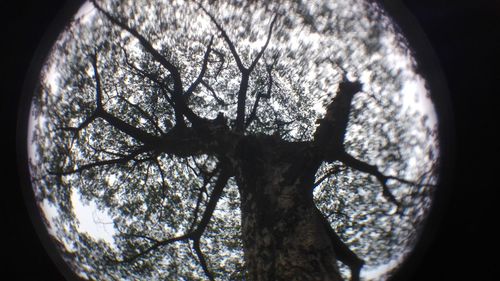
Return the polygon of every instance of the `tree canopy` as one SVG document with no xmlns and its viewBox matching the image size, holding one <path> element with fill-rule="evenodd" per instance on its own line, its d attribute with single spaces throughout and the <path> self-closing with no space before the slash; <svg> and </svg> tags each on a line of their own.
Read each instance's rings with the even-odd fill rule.
<svg viewBox="0 0 500 281">
<path fill-rule="evenodd" d="M 36 198 L 47 220 L 46 224 L 66 261 L 80 276 L 93 280 L 199 280 L 211 275 L 218 280 L 242 280 L 245 271 L 241 240 L 240 196 L 235 178 L 225 173 L 218 152 L 225 139 L 213 137 L 218 128 L 227 128 L 234 135 L 265 135 L 289 143 L 301 143 L 313 140 L 319 122 L 344 79 L 361 82 L 361 91 L 353 98 L 343 145 L 351 160 L 324 162 L 316 172 L 314 195 L 316 204 L 345 243 L 366 262 L 368 272 L 381 266 L 397 265 L 415 243 L 432 200 L 433 187 L 436 183 L 439 156 L 434 109 L 421 107 L 430 101 L 426 83 L 416 71 L 417 65 L 410 48 L 396 26 L 374 1 L 175 1 L 110 1 L 87 2 L 60 35 L 42 69 L 39 85 L 33 98 L 31 136 L 31 170 Z M 81 228 L 75 201 L 91 204 L 112 219 L 113 240 L 104 240 Z M 353 169 L 352 161 L 361 162 L 377 170 Z M 192 131 L 203 135 L 205 139 L 189 138 Z M 210 125 L 210 131 L 200 133 L 206 124 Z"/>
</svg>

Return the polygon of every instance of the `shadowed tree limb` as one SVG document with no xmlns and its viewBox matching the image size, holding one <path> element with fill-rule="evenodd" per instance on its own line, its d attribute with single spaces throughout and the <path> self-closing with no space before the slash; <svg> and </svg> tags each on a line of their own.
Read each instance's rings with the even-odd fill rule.
<svg viewBox="0 0 500 281">
<path fill-rule="evenodd" d="M 208 12 L 200 2 L 198 2 L 198 6 L 201 8 L 214 24 L 221 34 L 224 40 L 228 46 L 232 55 L 234 58 L 236 62 L 237 66 L 241 73 L 245 73 L 249 70 L 243 65 L 239 55 L 238 54 L 236 50 L 235 46 L 222 26 L 220 25 L 212 14 Z"/>
<path fill-rule="evenodd" d="M 250 125 L 255 119 L 257 115 L 257 111 L 259 104 L 261 98 L 264 98 L 269 99 L 271 96 L 272 88 L 273 84 L 272 69 L 274 65 L 274 64 L 266 66 L 266 67 L 268 75 L 268 85 L 266 94 L 258 93 L 253 107 L 251 112 L 249 116 L 246 121 L 245 128 L 248 128 Z"/>
<path fill-rule="evenodd" d="M 221 71 L 224 69 L 225 59 L 224 55 L 219 51 L 215 49 L 214 49 L 212 50 L 215 55 L 219 57 L 220 61 L 219 62 L 220 65 L 218 67 L 216 72 L 215 73 L 214 78 L 216 82 Z"/>
<path fill-rule="evenodd" d="M 248 88 L 249 79 L 250 71 L 242 63 L 241 59 L 236 50 L 235 46 L 224 29 L 217 21 L 214 16 L 205 9 L 201 3 L 198 3 L 199 6 L 209 17 L 221 34 L 235 60 L 237 66 L 242 76 L 239 88 L 237 100 L 237 110 L 235 130 L 240 133 L 244 132 L 245 113 L 246 95 Z"/>
<path fill-rule="evenodd" d="M 357 159 L 345 152 L 338 156 L 338 160 L 350 167 L 356 170 L 367 173 L 371 175 L 375 176 L 380 183 L 382 187 L 383 196 L 389 201 L 393 203 L 400 209 L 401 205 L 396 199 L 394 195 L 390 191 L 387 185 L 387 180 L 394 177 L 387 176 L 381 173 L 375 165 L 371 165 L 363 161 Z"/>
<path fill-rule="evenodd" d="M 160 243 L 158 242 L 161 242 L 156 239 L 144 234 L 133 233 L 129 233 L 123 232 L 120 231 L 120 235 L 125 237 L 140 238 L 145 239 L 151 242 Z"/>
<path fill-rule="evenodd" d="M 265 50 L 266 50 L 271 38 L 273 28 L 275 23 L 277 19 L 277 15 L 275 15 L 272 20 L 270 24 L 268 33 L 267 38 L 265 44 L 264 44 L 254 60 L 253 61 L 248 69 L 248 72 L 252 72 L 259 60 L 262 56 Z"/>
<path fill-rule="evenodd" d="M 217 96 L 216 92 L 215 91 L 206 81 L 202 80 L 200 83 L 211 93 L 212 97 L 216 100 L 219 105 L 223 106 L 227 106 L 226 102 L 224 100 Z"/>
<path fill-rule="evenodd" d="M 93 62 L 96 84 L 96 103 L 99 105 L 95 112 L 96 118 L 99 117 L 105 120 L 108 124 L 138 141 L 141 142 L 152 150 L 154 149 L 161 152 L 169 153 L 180 156 L 190 156 L 199 154 L 204 150 L 216 149 L 212 146 L 210 147 L 204 138 L 198 135 L 197 129 L 201 126 L 205 126 L 207 122 L 200 118 L 193 125 L 194 128 L 185 128 L 181 130 L 172 130 L 168 133 L 160 137 L 151 134 L 133 126 L 108 112 L 102 107 L 101 90 L 101 82 L 97 66 L 95 59 Z M 174 104 L 177 105 L 177 104 L 174 100 Z"/>
<path fill-rule="evenodd" d="M 86 128 L 91 123 L 98 117 L 96 113 L 95 112 L 88 117 L 80 124 L 76 127 L 58 127 L 58 129 L 60 129 L 64 131 L 70 131 L 75 133 L 79 133 L 82 129 Z"/>
<path fill-rule="evenodd" d="M 213 275 L 209 269 L 206 261 L 200 248 L 200 240 L 208 225 L 212 217 L 214 210 L 231 175 L 230 171 L 227 165 L 221 165 L 221 170 L 215 184 L 214 188 L 201 219 L 196 228 L 183 235 L 163 240 L 158 240 L 151 237 L 141 237 L 154 242 L 154 243 L 145 249 L 135 254 L 119 260 L 115 258 L 110 258 L 110 260 L 116 263 L 130 263 L 152 252 L 161 247 L 177 242 L 187 240 L 193 240 L 193 247 L 196 253 L 200 263 L 200 265 L 203 269 L 209 280 L 214 280 Z"/>
<path fill-rule="evenodd" d="M 198 2 L 199 7 L 203 10 L 214 24 L 221 34 L 236 62 L 236 64 L 242 76 L 239 89 L 237 100 L 237 106 L 236 123 L 235 128 L 236 132 L 241 133 L 246 129 L 245 117 L 246 105 L 246 95 L 248 90 L 249 78 L 251 73 L 254 69 L 269 44 L 272 33 L 273 28 L 277 18 L 276 14 L 271 21 L 267 38 L 265 44 L 264 44 L 254 60 L 253 60 L 248 68 L 244 66 L 239 55 L 238 54 L 234 44 L 229 37 L 227 33 L 223 27 L 218 23 L 214 16 L 205 9 L 202 4 Z"/>
<path fill-rule="evenodd" d="M 97 161 L 95 162 L 82 165 L 75 169 L 63 171 L 55 171 L 49 172 L 49 174 L 62 176 L 63 175 L 68 175 L 82 172 L 89 169 L 97 167 L 118 164 L 124 164 L 132 160 L 141 161 L 134 158 L 139 155 L 141 155 L 140 154 L 148 151 L 149 149 L 145 147 L 141 147 L 141 148 L 136 150 L 128 155 L 125 156 L 120 158 L 107 160 Z"/>
<path fill-rule="evenodd" d="M 96 9 L 106 16 L 106 18 L 114 24 L 127 31 L 137 39 L 141 45 L 146 51 L 152 55 L 153 59 L 159 63 L 163 66 L 169 71 L 172 76 L 174 80 L 174 91 L 179 95 L 183 92 L 182 86 L 182 82 L 180 74 L 177 68 L 171 63 L 154 48 L 150 42 L 135 29 L 129 26 L 102 8 L 95 0 L 91 0 L 91 1 Z"/>
<path fill-rule="evenodd" d="M 195 228 L 198 218 L 198 212 L 200 208 L 201 202 L 203 198 L 203 193 L 207 193 L 207 189 L 206 188 L 216 173 L 218 168 L 217 167 L 214 171 L 203 177 L 204 182 L 202 187 L 200 189 L 197 200 L 196 204 L 195 209 L 193 212 L 193 217 L 192 222 L 189 228 L 190 233 Z"/>
<path fill-rule="evenodd" d="M 103 110 L 98 116 L 105 120 L 110 125 L 128 135 L 138 141 L 142 142 L 142 143 L 151 147 L 156 146 L 161 140 L 161 138 L 148 133 L 148 132 L 142 130 L 135 127 L 107 112 Z"/>
<path fill-rule="evenodd" d="M 156 120 L 139 106 L 138 104 L 135 104 L 131 102 L 127 99 L 120 95 L 118 95 L 118 98 L 126 103 L 130 106 L 137 110 L 145 119 L 147 119 L 156 130 L 159 133 L 163 135 L 165 133 L 159 126 Z"/>
<path fill-rule="evenodd" d="M 335 174 L 336 174 L 342 170 L 342 167 L 336 165 L 327 171 L 323 176 L 316 180 L 314 184 L 313 183 L 313 188 L 317 187 L 319 185 L 325 180 L 331 176 Z"/>
<path fill-rule="evenodd" d="M 169 104 L 175 109 L 175 107 L 174 103 L 171 98 L 166 92 L 167 91 L 171 94 L 173 94 L 173 90 L 171 89 L 164 83 L 160 81 L 159 77 L 139 68 L 135 65 L 128 59 L 128 55 L 126 49 L 120 46 L 124 54 L 125 58 L 125 62 L 129 68 L 135 72 L 135 74 L 147 79 L 156 84 L 159 86 L 163 95 Z"/>
<path fill-rule="evenodd" d="M 401 205 L 394 196 L 389 189 L 387 185 L 387 180 L 395 180 L 405 184 L 416 186 L 436 186 L 432 184 L 427 184 L 417 183 L 398 177 L 394 176 L 386 175 L 379 171 L 378 167 L 369 164 L 363 161 L 359 160 L 344 152 L 338 158 L 339 161 L 352 168 L 359 171 L 367 173 L 376 177 L 382 187 L 382 193 L 385 198 L 389 201 L 393 203 L 397 206 L 397 212 L 401 212 Z"/>
<path fill-rule="evenodd" d="M 213 36 L 212 36 L 206 50 L 203 60 L 201 69 L 199 75 L 193 83 L 192 83 L 184 95 L 186 101 L 198 86 L 201 83 L 207 69 L 208 61 L 209 57 L 212 47 L 213 40 Z"/>
<path fill-rule="evenodd" d="M 350 281 L 359 281 L 360 277 L 360 273 L 361 269 L 365 263 L 362 259 L 357 256 L 342 240 L 334 230 L 331 225 L 326 216 L 315 206 L 314 206 L 316 213 L 320 219 L 321 223 L 325 229 L 334 251 L 336 258 L 349 267 L 351 271 L 351 277 Z"/>
<path fill-rule="evenodd" d="M 199 223 L 196 229 L 192 232 L 194 236 L 201 236 L 205 230 L 212 216 L 218 202 L 222 194 L 223 190 L 227 183 L 231 175 L 228 166 L 222 165 L 220 173 L 215 183 L 214 188 L 208 202 L 207 202 L 205 210 Z"/>
<path fill-rule="evenodd" d="M 205 274 L 210 281 L 214 281 L 214 277 L 211 271 L 209 270 L 208 265 L 204 256 L 201 250 L 200 245 L 200 237 L 193 239 L 193 247 L 196 253 L 199 260 L 201 266 Z"/>
<path fill-rule="evenodd" d="M 351 103 L 354 95 L 360 91 L 362 87 L 361 83 L 357 81 L 353 82 L 345 79 L 339 84 L 339 88 L 336 95 L 328 106 L 324 118 L 317 120 L 318 126 L 314 134 L 314 140 L 318 153 L 334 160 L 336 154 L 344 150 L 343 146 L 345 135 L 347 129 L 351 107 Z"/>
<path fill-rule="evenodd" d="M 91 62 L 93 67 L 94 73 L 95 84 L 96 94 L 96 112 L 99 112 L 103 110 L 102 101 L 102 89 L 100 77 L 98 70 L 97 63 L 97 52 L 91 56 Z"/>
<path fill-rule="evenodd" d="M 57 175 L 66 175 L 83 171 L 95 167 L 116 164 L 124 163 L 134 159 L 138 154 L 151 150 L 160 140 L 160 138 L 150 134 L 127 123 L 107 112 L 104 108 L 102 102 L 102 86 L 97 64 L 97 52 L 90 56 L 91 62 L 94 72 L 96 98 L 96 108 L 93 114 L 87 118 L 77 127 L 61 127 L 62 130 L 74 131 L 75 133 L 79 133 L 79 131 L 86 127 L 97 118 L 103 118 L 107 123 L 138 141 L 144 143 L 143 147 L 127 156 L 121 158 L 108 160 L 99 161 L 94 163 L 86 164 L 74 170 L 58 172 L 48 172 Z"/>
<path fill-rule="evenodd" d="M 146 249 L 135 254 L 124 258 L 120 260 L 119 260 L 115 258 L 110 258 L 113 262 L 118 263 L 129 263 L 133 262 L 139 258 L 163 246 L 174 243 L 175 242 L 186 240 L 190 238 L 189 234 L 184 234 L 186 235 L 183 235 L 164 240 L 160 241 L 158 241 L 155 239 L 157 242 L 146 248 Z"/>
<path fill-rule="evenodd" d="M 173 99 L 176 116 L 176 124 L 181 127 L 185 127 L 184 115 L 193 125 L 201 125 L 202 119 L 189 108 L 184 101 L 183 96 L 183 88 L 182 81 L 179 70 L 174 65 L 158 52 L 146 38 L 136 30 L 112 15 L 101 7 L 95 0 L 91 0 L 91 1 L 98 11 L 104 14 L 107 19 L 117 26 L 127 31 L 137 39 L 141 45 L 153 58 L 157 62 L 170 72 L 174 83 L 173 95 Z"/>
<path fill-rule="evenodd" d="M 97 54 L 94 54 L 91 58 L 92 64 L 94 71 L 95 88 L 96 92 L 96 105 L 97 107 L 94 115 L 103 119 L 115 128 L 130 136 L 136 140 L 141 142 L 147 145 L 152 145 L 158 143 L 159 138 L 135 127 L 125 122 L 120 119 L 109 113 L 103 108 L 102 101 L 102 86 L 97 64 Z"/>
</svg>

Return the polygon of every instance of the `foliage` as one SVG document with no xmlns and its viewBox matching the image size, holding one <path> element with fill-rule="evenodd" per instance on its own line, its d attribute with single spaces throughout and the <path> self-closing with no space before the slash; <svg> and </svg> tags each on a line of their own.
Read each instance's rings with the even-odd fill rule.
<svg viewBox="0 0 500 281">
<path fill-rule="evenodd" d="M 221 112 L 232 129 L 237 123 L 238 99 L 242 76 L 239 63 L 248 68 L 255 59 L 256 65 L 249 77 L 246 113 L 251 122 L 244 133 L 274 135 L 291 142 L 312 141 L 317 119 L 322 117 L 343 76 L 363 82 L 363 92 L 354 97 L 344 147 L 352 156 L 377 166 L 382 173 L 393 176 L 387 183 L 402 206 L 400 214 L 396 214 L 395 206 L 383 198 L 379 181 L 371 175 L 348 167 L 340 162 L 324 163 L 317 172 L 316 202 L 343 240 L 373 268 L 399 258 L 412 248 L 431 202 L 438 161 L 436 125 L 432 120 L 432 109 L 421 110 L 408 101 L 410 85 L 424 85 L 404 39 L 391 21 L 376 4 L 359 1 L 262 1 L 217 1 L 213 2 L 157 1 L 117 1 L 97 2 L 103 10 L 143 36 L 159 54 L 178 69 L 183 83 L 185 103 L 201 118 L 215 119 Z M 49 56 L 40 76 L 40 84 L 33 100 L 32 172 L 35 192 L 40 206 L 51 206 L 58 211 L 46 219 L 69 264 L 84 277 L 97 280 L 194 280 L 206 278 L 192 240 L 183 240 L 154 247 L 159 242 L 185 234 L 201 221 L 220 174 L 217 157 L 205 153 L 185 156 L 145 149 L 141 141 L 99 117 L 94 117 L 99 97 L 105 111 L 126 123 L 153 136 L 166 136 L 179 123 L 172 100 L 176 79 L 131 32 L 111 21 L 107 14 L 86 3 L 86 15 L 74 19 L 61 35 Z M 200 241 L 207 264 L 217 279 L 241 280 L 244 269 L 242 258 L 238 187 L 231 177 Z M 94 204 L 113 219 L 114 241 L 99 240 L 80 228 L 74 206 L 78 196 L 84 202 Z M 232 41 L 241 63 L 228 45 L 224 32 Z M 256 60 L 269 35 L 271 39 L 260 60 Z M 207 66 L 202 80 L 196 83 L 205 62 Z M 216 25 L 214 19 L 223 27 L 223 33 Z M 275 16 L 276 22 L 271 33 L 270 28 Z"/>
</svg>

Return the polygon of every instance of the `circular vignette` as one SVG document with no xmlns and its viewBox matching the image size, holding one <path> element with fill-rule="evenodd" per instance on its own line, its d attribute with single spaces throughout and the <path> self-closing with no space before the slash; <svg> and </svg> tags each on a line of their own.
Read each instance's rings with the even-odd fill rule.
<svg viewBox="0 0 500 281">
<path fill-rule="evenodd" d="M 84 280 L 76 274 L 62 258 L 48 231 L 41 214 L 40 209 L 35 198 L 33 186 L 29 169 L 28 144 L 28 128 L 33 97 L 38 83 L 40 72 L 53 45 L 60 34 L 71 20 L 74 15 L 86 0 L 72 0 L 70 1 L 65 1 L 61 4 L 57 3 L 55 6 L 59 10 L 46 29 L 37 46 L 34 53 L 30 53 L 31 57 L 31 61 L 25 76 L 23 86 L 20 95 L 17 120 L 16 139 L 16 146 L 17 162 L 19 177 L 19 181 L 27 210 L 34 228 L 44 249 L 51 259 L 54 265 L 67 281 L 80 281 Z"/>
<path fill-rule="evenodd" d="M 407 10 L 400 4 L 393 1 L 380 1 L 385 11 L 401 29 L 400 32 L 409 40 L 409 46 L 414 52 L 413 56 L 417 59 L 419 67 L 417 73 L 423 76 L 431 88 L 431 93 L 438 117 L 440 152 L 439 186 L 434 194 L 432 208 L 427 218 L 427 222 L 416 246 L 410 256 L 406 258 L 404 263 L 392 280 L 401 280 L 409 276 L 423 254 L 433 235 L 440 218 L 443 208 L 446 204 L 446 198 L 451 170 L 453 143 L 449 103 L 449 98 L 443 76 L 433 52 L 424 35 Z M 18 153 L 20 161 L 19 168 L 23 184 L 23 189 L 28 207 L 34 224 L 40 237 L 51 256 L 65 276 L 70 279 L 79 279 L 61 258 L 55 248 L 39 213 L 33 194 L 28 167 L 27 142 L 27 131 L 31 101 L 38 75 L 47 54 L 59 34 L 84 1 L 68 3 L 52 26 L 38 49 L 29 71 L 24 87 L 19 116 L 18 133 Z"/>
<path fill-rule="evenodd" d="M 452 103 L 446 79 L 437 55 L 423 30 L 415 17 L 401 1 L 381 0 L 371 0 L 378 2 L 391 17 L 398 26 L 401 32 L 409 42 L 409 48 L 413 51 L 413 55 L 418 62 L 417 72 L 428 82 L 430 89 L 430 95 L 437 113 L 440 151 L 439 178 L 438 187 L 434 192 L 433 203 L 418 241 L 413 250 L 396 273 L 389 281 L 404 281 L 412 278 L 429 249 L 431 243 L 440 230 L 440 223 L 449 204 L 452 180 L 454 175 L 456 151 L 455 132 Z"/>
</svg>

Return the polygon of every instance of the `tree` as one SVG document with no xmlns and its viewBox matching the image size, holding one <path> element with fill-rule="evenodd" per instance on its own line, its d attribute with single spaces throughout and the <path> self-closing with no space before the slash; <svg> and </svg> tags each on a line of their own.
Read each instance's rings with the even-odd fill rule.
<svg viewBox="0 0 500 281">
<path fill-rule="evenodd" d="M 300 1 L 257 2 L 224 1 L 213 3 L 182 1 L 154 3 L 138 1 L 93 1 L 84 6 L 56 43 L 40 76 L 40 84 L 33 100 L 33 125 L 31 170 L 37 199 L 45 214 L 50 207 L 55 214 L 48 215 L 46 224 L 51 230 L 61 253 L 79 275 L 90 280 L 145 279 L 149 280 L 208 279 L 249 280 L 342 280 L 348 273 L 337 264 L 337 259 L 352 267 L 354 280 L 363 260 L 370 268 L 400 260 L 413 245 L 432 198 L 433 187 L 437 180 L 438 150 L 432 112 L 410 107 L 404 97 L 410 85 L 424 85 L 403 37 L 375 3 L 341 1 L 307 4 Z M 99 239 L 80 229 L 75 199 L 94 204 L 113 219 L 113 242 Z"/>
</svg>

